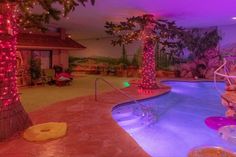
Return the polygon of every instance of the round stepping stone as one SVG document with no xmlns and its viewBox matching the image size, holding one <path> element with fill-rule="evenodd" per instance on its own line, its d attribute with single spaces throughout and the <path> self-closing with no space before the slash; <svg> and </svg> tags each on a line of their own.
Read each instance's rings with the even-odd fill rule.
<svg viewBox="0 0 236 157">
<path fill-rule="evenodd" d="M 23 138 L 28 141 L 33 142 L 38 142 L 43 141 L 54 140 L 60 138 L 61 138 L 66 135 L 67 129 L 67 123 L 59 122 L 49 122 L 47 123 L 38 124 L 33 126 L 32 126 L 25 130 L 24 135 L 23 133 Z"/>
<path fill-rule="evenodd" d="M 229 126 L 224 126 L 220 128 L 219 128 L 218 132 L 221 137 L 225 140 L 233 143 L 236 144 L 236 125 L 227 125 Z"/>
<path fill-rule="evenodd" d="M 230 151 L 220 147 L 212 147 L 208 146 L 210 147 L 198 147 L 194 148 L 188 153 L 188 157 L 235 157 L 236 154 Z"/>
<path fill-rule="evenodd" d="M 234 118 L 228 117 L 208 117 L 207 119 L 206 117 L 205 123 L 208 127 L 213 129 L 217 130 L 222 127 L 225 126 L 232 125 L 236 125 L 236 120 Z"/>
</svg>

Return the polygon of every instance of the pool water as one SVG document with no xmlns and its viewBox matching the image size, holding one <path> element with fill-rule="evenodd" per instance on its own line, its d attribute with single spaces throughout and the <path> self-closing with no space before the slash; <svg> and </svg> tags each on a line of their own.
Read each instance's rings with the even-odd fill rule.
<svg viewBox="0 0 236 157">
<path fill-rule="evenodd" d="M 224 116 L 225 110 L 220 101 L 220 96 L 214 87 L 214 83 L 210 82 L 163 82 L 173 88 L 168 94 L 141 101 L 141 105 L 133 103 L 122 104 L 114 108 L 112 112 L 113 117 L 123 129 L 127 131 L 147 153 L 154 157 L 186 157 L 191 148 L 202 146 L 219 146 L 228 149 L 232 151 L 236 151 L 236 145 L 232 143 L 225 141 L 219 136 L 218 132 L 207 127 L 204 122 L 205 119 L 210 116 Z M 224 83 L 217 83 L 217 88 L 224 90 Z"/>
</svg>

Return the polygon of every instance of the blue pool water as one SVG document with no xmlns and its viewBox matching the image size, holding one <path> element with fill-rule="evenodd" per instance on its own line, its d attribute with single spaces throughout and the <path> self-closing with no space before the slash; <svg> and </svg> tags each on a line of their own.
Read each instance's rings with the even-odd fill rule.
<svg viewBox="0 0 236 157">
<path fill-rule="evenodd" d="M 216 130 L 212 130 L 205 125 L 204 120 L 210 116 L 224 116 L 225 109 L 221 104 L 219 95 L 214 87 L 214 83 L 210 82 L 163 82 L 173 88 L 168 94 L 146 100 L 140 101 L 141 105 L 139 104 L 132 103 L 120 105 L 114 108 L 112 112 L 113 117 L 123 129 L 125 129 L 147 153 L 154 157 L 186 157 L 190 149 L 200 146 L 219 146 L 236 152 L 236 145 L 223 140 L 218 134 Z M 224 88 L 224 83 L 217 83 L 218 87 L 223 90 Z"/>
</svg>

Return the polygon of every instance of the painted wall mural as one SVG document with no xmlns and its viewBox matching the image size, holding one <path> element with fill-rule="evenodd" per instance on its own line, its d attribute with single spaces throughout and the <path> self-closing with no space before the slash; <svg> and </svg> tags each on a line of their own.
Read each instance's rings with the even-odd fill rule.
<svg viewBox="0 0 236 157">
<path fill-rule="evenodd" d="M 209 79 L 213 78 L 213 73 L 216 68 L 222 64 L 222 58 L 228 55 L 236 56 L 236 25 L 232 25 L 228 26 L 222 26 L 218 27 L 218 32 L 221 39 L 217 45 L 208 50 L 204 54 L 204 59 L 193 58 L 190 51 L 186 49 L 183 50 L 183 54 L 180 61 L 179 59 L 164 53 L 160 53 L 160 51 L 156 50 L 156 55 L 157 69 L 158 67 L 157 74 L 158 77 L 164 77 L 166 76 L 171 77 L 202 78 L 209 78 Z M 110 38 L 106 38 L 98 40 L 94 38 L 94 42 L 90 39 L 86 41 L 83 41 L 88 48 L 79 52 L 77 57 L 82 58 L 94 58 L 98 59 L 104 57 L 112 59 L 118 59 L 122 57 L 122 47 L 117 46 L 113 48 L 110 44 Z M 141 60 L 140 56 L 142 47 L 141 48 L 141 43 L 134 43 L 136 44 L 126 45 L 126 53 L 130 63 L 132 63 L 128 66 L 133 66 L 133 62 L 137 68 L 141 64 Z M 102 52 L 96 47 L 102 46 Z M 202 30 L 211 30 L 216 27 L 204 29 Z M 232 57 L 231 60 L 235 60 L 236 57 Z M 97 50 L 97 54 L 95 53 Z"/>
</svg>

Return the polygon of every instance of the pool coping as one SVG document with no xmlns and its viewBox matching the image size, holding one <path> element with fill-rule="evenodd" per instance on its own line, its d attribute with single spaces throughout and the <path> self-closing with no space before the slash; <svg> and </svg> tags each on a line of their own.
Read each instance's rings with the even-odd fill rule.
<svg viewBox="0 0 236 157">
<path fill-rule="evenodd" d="M 146 98 L 138 99 L 138 102 L 147 100 L 152 99 L 155 97 L 158 97 L 169 93 L 171 90 L 171 87 L 170 87 L 164 84 L 166 83 L 164 82 L 172 82 L 170 81 L 179 82 L 214 82 L 214 80 L 204 79 L 200 79 L 196 80 L 194 79 L 190 80 L 186 79 L 160 79 L 160 83 L 170 88 L 170 90 L 165 93 L 160 94 L 158 95 L 154 95 Z M 130 105 L 132 101 L 128 101 L 128 102 L 119 103 L 115 105 L 112 109 L 112 111 L 117 108 L 122 106 L 129 105 Z M 220 82 L 226 82 L 222 80 L 223 81 L 215 81 L 219 83 Z M 123 89 L 127 88 L 126 86 L 125 88 L 121 88 Z"/>
</svg>

